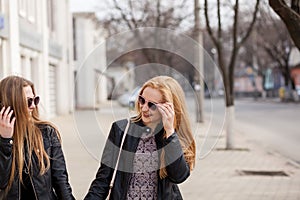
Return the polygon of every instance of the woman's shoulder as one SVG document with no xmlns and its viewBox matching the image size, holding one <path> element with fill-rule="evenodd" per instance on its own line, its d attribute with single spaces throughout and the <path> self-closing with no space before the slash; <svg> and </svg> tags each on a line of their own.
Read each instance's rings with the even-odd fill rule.
<svg viewBox="0 0 300 200">
<path fill-rule="evenodd" d="M 53 145 L 60 145 L 60 143 L 61 139 L 59 134 L 56 128 L 50 123 L 43 123 L 38 125 L 37 125 L 41 132 L 43 139 L 45 142 L 48 141 Z"/>
<path fill-rule="evenodd" d="M 112 122 L 114 123 L 112 124 L 119 124 L 117 125 L 125 124 L 126 125 L 128 121 L 128 119 L 124 119 L 126 118 L 122 119 Z"/>
<path fill-rule="evenodd" d="M 121 130 L 124 130 L 128 122 L 128 119 L 119 119 L 121 120 L 114 121 L 112 125 L 113 128 Z"/>
<path fill-rule="evenodd" d="M 50 136 L 58 134 L 55 132 L 57 132 L 55 127 L 49 123 L 41 123 L 43 124 L 38 124 L 37 127 L 39 128 L 43 135 L 45 135 L 45 134 L 49 136 L 50 134 Z"/>
<path fill-rule="evenodd" d="M 37 124 L 37 126 L 41 131 L 54 130 L 56 129 L 53 127 L 54 126 L 49 123 L 43 123 L 41 124 Z"/>
</svg>

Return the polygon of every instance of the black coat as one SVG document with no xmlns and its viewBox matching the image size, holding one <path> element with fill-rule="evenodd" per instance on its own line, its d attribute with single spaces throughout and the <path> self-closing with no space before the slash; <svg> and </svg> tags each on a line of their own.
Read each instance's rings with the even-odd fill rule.
<svg viewBox="0 0 300 200">
<path fill-rule="evenodd" d="M 65 200 L 74 199 L 70 185 L 68 181 L 68 174 L 66 168 L 65 161 L 63 153 L 60 142 L 54 128 L 49 125 L 40 125 L 39 127 L 41 131 L 43 139 L 45 149 L 50 158 L 50 169 L 42 175 L 39 174 L 39 170 L 37 160 L 35 155 L 32 156 L 32 177 L 31 177 L 33 188 L 38 200 L 48 200 L 61 199 Z M 0 189 L 4 190 L 8 183 L 8 179 L 9 179 L 12 161 L 12 154 L 13 140 L 9 138 L 0 138 Z M 20 199 L 20 190 L 21 184 L 18 175 L 17 171 L 15 178 L 11 188 L 8 193 L 6 199 L 11 200 L 15 200 Z M 0 197 L 1 200 L 1 194 Z"/>
<path fill-rule="evenodd" d="M 177 134 L 173 133 L 168 139 L 163 138 L 164 131 L 161 123 L 155 131 L 155 139 L 160 159 L 161 149 L 163 148 L 165 152 L 165 162 L 168 176 L 162 179 L 158 178 L 158 200 L 178 200 L 182 198 L 177 184 L 186 180 L 190 174 L 190 169 L 184 158 L 183 153 Z M 103 153 L 100 166 L 95 178 L 91 185 L 88 193 L 85 198 L 85 200 L 103 200 L 107 197 L 109 190 L 109 185 L 112 177 L 113 171 L 117 158 L 121 141 L 127 122 L 127 120 L 119 120 L 121 121 L 114 122 L 111 128 Z M 112 189 L 110 199 L 113 200 L 125 200 L 128 191 L 129 183 L 132 173 L 134 154 L 135 153 L 140 139 L 141 133 L 150 132 L 150 128 L 143 125 L 141 121 L 135 123 L 131 123 L 123 146 L 123 150 L 121 154 L 118 169 L 113 188 Z M 159 170 L 157 170 L 158 177 L 159 177 Z"/>
</svg>

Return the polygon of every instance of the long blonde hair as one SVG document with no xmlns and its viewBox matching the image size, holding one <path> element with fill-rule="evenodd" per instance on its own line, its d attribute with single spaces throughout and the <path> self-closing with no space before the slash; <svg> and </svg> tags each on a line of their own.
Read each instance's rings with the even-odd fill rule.
<svg viewBox="0 0 300 200">
<path fill-rule="evenodd" d="M 170 77 L 166 76 L 158 76 L 149 80 L 143 85 L 139 94 L 141 95 L 146 87 L 150 87 L 159 91 L 162 95 L 162 102 L 172 102 L 174 106 L 175 116 L 174 123 L 175 131 L 177 132 L 184 154 L 185 159 L 189 166 L 191 171 L 194 168 L 195 164 L 196 147 L 191 128 L 186 105 L 185 96 L 183 90 L 179 84 L 176 80 Z M 161 157 L 160 177 L 163 178 L 167 176 L 167 172 L 165 168 L 164 157 L 164 152 L 162 149 Z M 136 103 L 135 108 L 136 106 L 137 116 L 132 120 L 136 121 L 141 119 L 141 109 L 137 102 Z"/>
<path fill-rule="evenodd" d="M 25 152 L 25 147 L 27 151 L 29 156 L 28 166 L 29 170 L 32 164 L 31 158 L 33 153 L 36 155 L 41 175 L 45 173 L 49 169 L 50 165 L 49 157 L 46 152 L 44 148 L 43 140 L 41 132 L 37 125 L 44 124 L 50 124 L 49 122 L 41 121 L 39 117 L 38 107 L 36 107 L 31 114 L 28 112 L 28 108 L 27 101 L 24 91 L 24 87 L 30 86 L 32 90 L 34 95 L 36 95 L 34 87 L 34 84 L 30 81 L 18 76 L 9 76 L 0 81 L 0 101 L 3 106 L 7 107 L 9 106 L 13 109 L 16 119 L 14 127 L 13 139 L 12 158 L 13 158 L 12 163 L 11 172 L 6 191 L 8 191 L 12 185 L 16 171 L 18 174 L 18 176 L 21 182 L 23 182 L 22 175 L 22 171 L 24 166 Z M 59 135 L 58 131 L 55 132 Z M 24 144 L 28 144 L 25 146 Z"/>
</svg>

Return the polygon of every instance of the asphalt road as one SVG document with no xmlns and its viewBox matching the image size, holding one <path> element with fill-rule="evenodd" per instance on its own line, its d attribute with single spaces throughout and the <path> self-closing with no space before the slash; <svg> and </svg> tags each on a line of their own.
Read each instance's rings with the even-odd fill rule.
<svg viewBox="0 0 300 200">
<path fill-rule="evenodd" d="M 300 103 L 284 103 L 277 100 L 260 100 L 256 101 L 250 98 L 248 99 L 235 99 L 235 118 L 234 129 L 238 132 L 245 135 L 250 140 L 257 143 L 267 150 L 274 151 L 300 164 Z M 205 119 L 215 115 L 216 122 L 221 124 L 225 115 L 223 114 L 225 107 L 223 99 L 215 99 L 213 104 L 209 99 L 205 99 Z M 212 108 L 219 111 L 213 113 Z M 193 102 L 188 105 L 193 105 Z"/>
<path fill-rule="evenodd" d="M 281 154 L 288 157 L 300 164 L 300 104 L 292 103 L 273 102 L 271 101 L 266 102 L 260 101 L 254 101 L 250 99 L 248 100 L 237 100 L 235 110 L 237 124 L 236 129 L 244 133 L 249 138 L 256 142 L 260 143 L 264 147 L 276 151 Z"/>
</svg>

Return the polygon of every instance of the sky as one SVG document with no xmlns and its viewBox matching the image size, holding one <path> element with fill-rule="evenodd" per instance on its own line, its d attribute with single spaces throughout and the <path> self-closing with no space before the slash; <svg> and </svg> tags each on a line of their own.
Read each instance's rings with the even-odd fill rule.
<svg viewBox="0 0 300 200">
<path fill-rule="evenodd" d="M 86 11 L 93 11 L 95 10 L 97 5 L 99 4 L 99 0 L 98 1 L 96 4 L 96 0 L 70 0 L 70 8 L 71 12 Z"/>
</svg>

